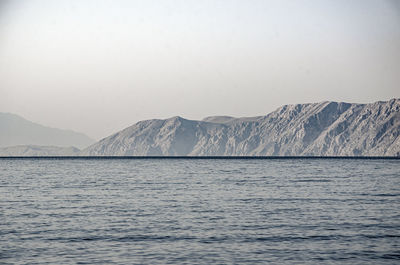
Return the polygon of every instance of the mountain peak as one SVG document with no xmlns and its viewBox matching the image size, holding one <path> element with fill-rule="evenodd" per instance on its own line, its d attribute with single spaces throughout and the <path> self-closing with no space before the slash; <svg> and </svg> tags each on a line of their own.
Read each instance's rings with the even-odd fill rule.
<svg viewBox="0 0 400 265">
<path fill-rule="evenodd" d="M 173 116 L 173 117 L 166 119 L 169 121 L 178 121 L 187 120 L 183 118 L 184 117 L 178 116 Z"/>
</svg>

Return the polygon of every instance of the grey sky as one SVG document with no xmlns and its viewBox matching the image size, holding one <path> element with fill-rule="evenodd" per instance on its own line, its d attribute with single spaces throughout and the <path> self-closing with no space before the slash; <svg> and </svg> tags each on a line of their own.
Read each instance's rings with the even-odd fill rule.
<svg viewBox="0 0 400 265">
<path fill-rule="evenodd" d="M 211 115 L 254 116 L 266 114 L 283 104 L 313 102 L 328 100 L 355 102 L 371 102 L 400 96 L 400 1 L 337 0 L 327 1 L 254 1 L 189 1 L 4 1 L 0 2 L 0 111 L 16 113 L 41 124 L 80 131 L 98 139 L 143 119 L 171 117 L 177 115 L 193 119 L 199 119 Z"/>
</svg>

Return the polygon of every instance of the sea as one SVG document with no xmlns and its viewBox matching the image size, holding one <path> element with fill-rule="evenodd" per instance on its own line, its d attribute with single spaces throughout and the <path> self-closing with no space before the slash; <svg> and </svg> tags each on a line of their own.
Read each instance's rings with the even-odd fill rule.
<svg viewBox="0 0 400 265">
<path fill-rule="evenodd" d="M 368 264 L 400 264 L 400 159 L 285 158 L 273 159 L 219 159 L 152 158 L 146 159 L 120 158 L 2 158 L 0 162 L 0 264 Z"/>
</svg>

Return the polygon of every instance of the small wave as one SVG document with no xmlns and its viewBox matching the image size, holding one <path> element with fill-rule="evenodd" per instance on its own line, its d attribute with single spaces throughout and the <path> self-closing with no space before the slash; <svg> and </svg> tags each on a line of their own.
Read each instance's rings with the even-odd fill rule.
<svg viewBox="0 0 400 265">
<path fill-rule="evenodd" d="M 371 194 L 372 196 L 381 197 L 393 197 L 400 196 L 400 194 L 398 193 L 384 193 L 380 194 Z"/>
<path fill-rule="evenodd" d="M 324 179 L 301 179 L 297 180 L 291 180 L 291 182 L 332 182 L 332 180 Z"/>
<path fill-rule="evenodd" d="M 300 241 L 309 240 L 318 241 L 337 240 L 341 238 L 348 238 L 352 236 L 336 235 L 332 235 L 326 236 L 320 235 L 316 235 L 314 236 L 272 236 L 260 237 L 248 238 L 244 239 L 244 242 L 248 242 L 267 241 L 275 242 Z"/>
</svg>

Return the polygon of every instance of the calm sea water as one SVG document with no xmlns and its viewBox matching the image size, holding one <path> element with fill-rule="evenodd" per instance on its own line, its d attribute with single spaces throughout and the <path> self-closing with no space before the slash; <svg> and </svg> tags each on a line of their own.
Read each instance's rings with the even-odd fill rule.
<svg viewBox="0 0 400 265">
<path fill-rule="evenodd" d="M 169 159 L 0 159 L 0 263 L 5 264 L 230 264 L 282 263 L 291 264 L 400 264 L 400 160 L 282 159 L 275 160 Z"/>
</svg>

